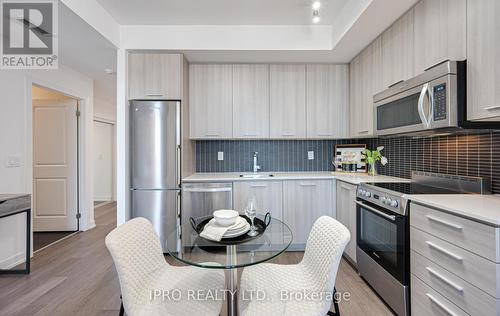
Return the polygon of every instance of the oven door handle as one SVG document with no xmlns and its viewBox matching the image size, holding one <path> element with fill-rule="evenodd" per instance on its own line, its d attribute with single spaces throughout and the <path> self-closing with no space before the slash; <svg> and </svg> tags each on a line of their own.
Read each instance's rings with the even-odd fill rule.
<svg viewBox="0 0 500 316">
<path fill-rule="evenodd" d="M 365 208 L 370 211 L 380 216 L 390 220 L 393 221 L 397 220 L 396 219 L 396 216 L 387 214 L 374 208 L 363 203 L 358 201 L 355 201 L 355 203 L 361 207 Z"/>
</svg>

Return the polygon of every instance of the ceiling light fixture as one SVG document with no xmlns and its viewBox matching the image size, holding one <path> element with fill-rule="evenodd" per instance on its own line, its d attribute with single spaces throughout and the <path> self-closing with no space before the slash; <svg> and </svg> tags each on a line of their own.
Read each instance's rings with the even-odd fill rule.
<svg viewBox="0 0 500 316">
<path fill-rule="evenodd" d="M 319 11 L 318 10 L 314 10 L 313 13 L 313 15 L 312 22 L 316 24 L 320 21 Z"/>
<path fill-rule="evenodd" d="M 321 6 L 321 2 L 319 1 L 314 1 L 312 5 L 313 10 L 318 11 Z"/>
</svg>

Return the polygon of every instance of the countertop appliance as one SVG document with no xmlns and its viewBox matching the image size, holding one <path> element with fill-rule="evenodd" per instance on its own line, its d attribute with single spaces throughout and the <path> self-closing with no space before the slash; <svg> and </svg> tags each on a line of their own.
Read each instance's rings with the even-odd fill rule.
<svg viewBox="0 0 500 316">
<path fill-rule="evenodd" d="M 233 209 L 233 203 L 232 182 L 223 182 L 219 183 L 183 183 L 182 204 L 182 214 L 181 221 L 183 225 L 188 222 L 190 217 L 196 218 L 204 216 L 212 215 L 213 211 L 221 209 Z M 183 236 L 181 231 L 181 237 L 183 245 L 191 244 L 188 240 L 189 236 Z"/>
<path fill-rule="evenodd" d="M 132 100 L 130 104 L 130 128 L 131 200 L 131 217 L 144 217 L 151 221 L 160 239 L 164 252 L 166 252 L 167 238 L 172 232 L 178 230 L 180 214 L 180 196 L 181 192 L 180 157 L 181 144 L 180 139 L 181 128 L 180 113 L 180 101 Z M 177 242 L 176 240 L 169 240 L 168 242 Z"/>
<path fill-rule="evenodd" d="M 415 135 L 426 135 L 440 133 L 447 133 L 462 129 L 480 128 L 484 129 L 499 128 L 500 122 L 473 122 L 467 120 L 466 99 L 466 61 L 446 61 L 428 69 L 423 73 L 413 78 L 398 83 L 374 96 L 374 123 L 376 135 L 410 134 Z"/>
<path fill-rule="evenodd" d="M 489 182 L 481 178 L 412 171 L 412 181 L 408 183 L 363 183 L 359 185 L 356 198 L 357 210 L 357 249 L 356 253 L 359 273 L 374 289 L 394 311 L 398 316 L 409 315 L 410 303 L 408 294 L 410 278 L 410 263 L 409 214 L 411 207 L 407 194 L 446 194 L 469 193 L 484 194 L 489 193 Z"/>
</svg>

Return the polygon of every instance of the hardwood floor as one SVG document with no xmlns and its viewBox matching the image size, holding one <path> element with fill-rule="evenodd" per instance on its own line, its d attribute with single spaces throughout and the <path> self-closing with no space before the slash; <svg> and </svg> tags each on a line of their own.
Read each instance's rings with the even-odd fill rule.
<svg viewBox="0 0 500 316">
<path fill-rule="evenodd" d="M 32 273 L 27 276 L 12 276 L 4 275 L 0 276 L 0 315 L 34 315 L 38 316 L 47 315 L 75 316 L 84 315 L 118 315 L 120 302 L 119 297 L 120 291 L 117 277 L 112 260 L 104 244 L 104 239 L 108 232 L 116 226 L 116 204 L 112 203 L 96 208 L 95 213 L 97 227 L 87 232 L 79 233 L 72 236 L 35 254 L 32 263 Z M 350 293 L 350 300 L 340 302 L 340 308 L 342 315 L 358 315 L 362 316 L 393 315 L 390 311 L 371 290 L 350 265 L 343 260 L 340 267 L 337 279 L 337 291 Z M 302 252 L 289 252 L 278 257 L 273 262 L 284 264 L 289 264 L 299 262 L 302 256 Z M 174 264 L 172 257 L 166 260 Z"/>
</svg>

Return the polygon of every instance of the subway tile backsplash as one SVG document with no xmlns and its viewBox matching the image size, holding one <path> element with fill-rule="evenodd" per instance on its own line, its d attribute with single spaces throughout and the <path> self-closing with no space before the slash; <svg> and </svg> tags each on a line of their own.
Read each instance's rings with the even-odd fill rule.
<svg viewBox="0 0 500 316">
<path fill-rule="evenodd" d="M 472 133 L 468 134 L 421 138 L 402 137 L 338 140 L 209 140 L 196 142 L 196 172 L 251 172 L 253 164 L 253 152 L 257 151 L 261 171 L 291 172 L 298 171 L 324 171 L 333 170 L 332 161 L 335 144 L 343 144 L 366 143 L 370 149 L 379 146 L 385 146 L 383 154 L 388 158 L 389 164 L 385 166 L 378 165 L 379 174 L 409 178 L 412 170 L 487 177 L 492 181 L 492 188 L 494 193 L 500 194 L 500 131 L 480 134 Z M 220 151 L 224 151 L 224 161 L 218 161 L 216 155 Z M 307 151 L 314 151 L 314 160 L 308 160 Z"/>
</svg>

